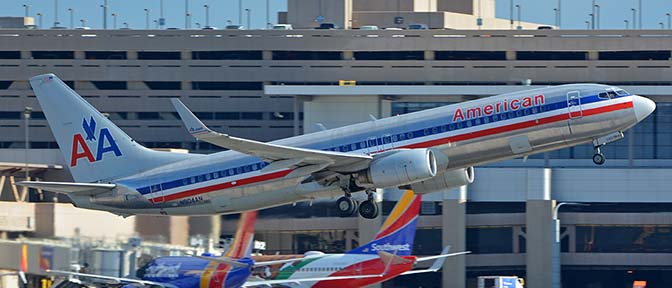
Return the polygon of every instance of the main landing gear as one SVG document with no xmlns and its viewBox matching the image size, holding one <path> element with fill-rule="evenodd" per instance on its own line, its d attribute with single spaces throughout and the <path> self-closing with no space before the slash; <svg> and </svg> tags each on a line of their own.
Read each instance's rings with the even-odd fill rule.
<svg viewBox="0 0 672 288">
<path fill-rule="evenodd" d="M 353 215 L 357 210 L 363 218 L 370 219 L 374 219 L 379 215 L 380 211 L 379 205 L 375 203 L 373 191 L 366 190 L 367 200 L 360 203 L 353 199 L 352 198 L 350 193 L 346 192 L 345 196 L 342 197 L 337 200 L 337 206 L 339 213 L 339 217 L 347 217 Z"/>
<path fill-rule="evenodd" d="M 594 163 L 597 165 L 602 165 L 605 163 L 606 159 L 604 155 L 601 151 L 601 148 L 607 144 L 624 138 L 624 134 L 620 131 L 616 131 L 601 137 L 597 138 L 593 140 L 593 144 L 595 153 L 592 158 Z"/>
</svg>

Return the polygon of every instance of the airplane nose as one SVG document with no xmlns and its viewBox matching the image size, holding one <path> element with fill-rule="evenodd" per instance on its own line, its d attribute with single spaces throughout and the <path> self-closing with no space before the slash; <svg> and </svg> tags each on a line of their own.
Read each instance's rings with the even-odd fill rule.
<svg viewBox="0 0 672 288">
<path fill-rule="evenodd" d="M 637 122 L 640 122 L 650 115 L 656 108 L 655 102 L 645 97 L 635 95 L 633 101 L 634 110 Z"/>
</svg>

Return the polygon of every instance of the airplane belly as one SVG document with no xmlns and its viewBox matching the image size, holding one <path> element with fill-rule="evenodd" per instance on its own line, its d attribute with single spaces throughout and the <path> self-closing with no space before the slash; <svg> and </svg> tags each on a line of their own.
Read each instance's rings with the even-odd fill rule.
<svg viewBox="0 0 672 288">
<path fill-rule="evenodd" d="M 304 178 L 296 178 L 292 178 L 269 181 L 262 183 L 215 191 L 209 194 L 212 200 L 213 209 L 218 213 L 230 213 L 249 210 L 266 208 L 285 204 L 303 200 L 296 192 L 296 185 Z"/>
</svg>

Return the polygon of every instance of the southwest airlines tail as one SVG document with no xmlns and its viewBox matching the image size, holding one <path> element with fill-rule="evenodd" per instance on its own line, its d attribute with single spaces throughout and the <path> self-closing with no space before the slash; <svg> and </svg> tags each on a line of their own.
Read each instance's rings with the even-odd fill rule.
<svg viewBox="0 0 672 288">
<path fill-rule="evenodd" d="M 413 191 L 407 190 L 400 200 L 395 206 L 375 237 L 372 241 L 348 252 L 348 254 L 376 254 L 380 251 L 395 253 L 400 256 L 411 255 L 415 234 L 417 221 L 420 209 L 421 201 L 421 196 L 413 194 Z"/>
<path fill-rule="evenodd" d="M 44 74 L 31 78 L 30 83 L 44 113 L 54 136 L 76 182 L 96 182 L 112 180 L 137 173 L 169 163 L 185 159 L 190 155 L 156 151 L 148 149 L 137 143 L 53 74 Z"/>
<path fill-rule="evenodd" d="M 227 252 L 224 255 L 227 257 L 237 259 L 245 257 L 250 257 L 252 251 L 254 239 L 254 227 L 256 223 L 257 212 L 256 210 L 242 213 L 239 221 L 238 226 L 233 242 L 229 247 Z"/>
</svg>

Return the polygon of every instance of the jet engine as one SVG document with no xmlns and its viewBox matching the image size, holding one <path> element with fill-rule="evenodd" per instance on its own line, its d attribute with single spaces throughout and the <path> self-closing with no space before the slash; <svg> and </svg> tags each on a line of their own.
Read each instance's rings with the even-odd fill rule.
<svg viewBox="0 0 672 288">
<path fill-rule="evenodd" d="M 405 185 L 432 178 L 437 175 L 437 161 L 433 152 L 428 149 L 409 149 L 393 151 L 386 155 L 381 155 L 373 160 L 368 169 L 357 174 L 356 181 L 357 186 L 364 187 L 393 187 Z"/>
<path fill-rule="evenodd" d="M 411 187 L 414 192 L 418 194 L 424 194 L 442 191 L 453 188 L 473 183 L 474 179 L 474 171 L 473 167 L 449 170 L 442 173 L 433 178 L 412 184 Z"/>
</svg>

